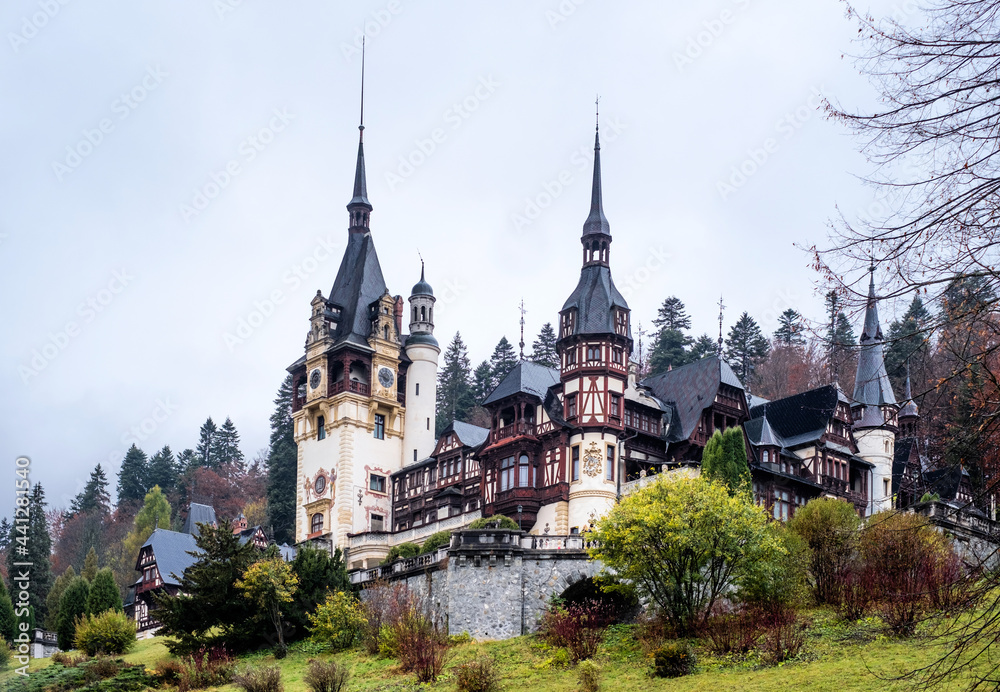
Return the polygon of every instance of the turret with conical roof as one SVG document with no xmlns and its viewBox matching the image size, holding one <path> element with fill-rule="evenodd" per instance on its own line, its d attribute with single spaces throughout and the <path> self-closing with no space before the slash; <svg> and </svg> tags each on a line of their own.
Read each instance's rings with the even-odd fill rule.
<svg viewBox="0 0 1000 692">
<path fill-rule="evenodd" d="M 904 403 L 898 414 L 898 418 L 900 430 L 900 434 L 905 437 L 914 437 L 916 434 L 916 427 L 920 418 L 919 409 L 912 396 L 909 364 L 907 361 L 907 367 L 904 396 Z"/>
<path fill-rule="evenodd" d="M 884 340 L 879 321 L 874 283 L 874 265 L 870 271 L 870 280 L 864 325 L 859 344 L 860 346 L 852 407 L 854 411 L 855 428 L 895 427 L 898 407 L 886 369 L 884 357 Z"/>
</svg>

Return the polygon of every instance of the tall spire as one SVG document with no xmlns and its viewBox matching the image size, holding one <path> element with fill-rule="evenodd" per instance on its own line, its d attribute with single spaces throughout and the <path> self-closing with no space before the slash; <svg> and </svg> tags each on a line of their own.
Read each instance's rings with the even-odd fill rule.
<svg viewBox="0 0 1000 692">
<path fill-rule="evenodd" d="M 350 222 L 350 230 L 354 232 L 367 232 L 369 227 L 369 215 L 373 208 L 367 197 L 367 191 L 363 144 L 363 138 L 364 126 L 363 122 L 364 108 L 364 40 L 363 38 L 362 59 L 359 140 L 356 168 L 352 199 L 347 206 Z"/>
<path fill-rule="evenodd" d="M 864 407 L 863 416 L 855 423 L 856 427 L 880 427 L 888 422 L 882 407 L 897 408 L 897 404 L 887 372 L 884 359 L 883 336 L 879 322 L 875 292 L 874 277 L 875 266 L 873 261 L 870 270 L 870 280 L 863 331 L 860 338 L 857 373 L 855 378 L 854 405 Z"/>
<path fill-rule="evenodd" d="M 603 210 L 599 131 L 599 96 L 595 102 L 595 112 L 597 121 L 595 127 L 595 151 L 593 175 L 592 196 L 590 212 L 583 229 L 583 236 L 598 234 L 610 236 L 610 227 Z"/>
</svg>

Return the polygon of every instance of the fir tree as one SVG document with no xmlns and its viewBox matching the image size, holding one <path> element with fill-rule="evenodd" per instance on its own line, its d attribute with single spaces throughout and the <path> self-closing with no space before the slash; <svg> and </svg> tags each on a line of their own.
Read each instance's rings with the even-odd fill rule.
<svg viewBox="0 0 1000 692">
<path fill-rule="evenodd" d="M 726 343 L 726 360 L 744 384 L 749 384 L 757 365 L 767 357 L 769 350 L 769 345 L 756 322 L 745 311 L 730 330 Z"/>
<path fill-rule="evenodd" d="M 183 475 L 196 468 L 200 465 L 197 453 L 193 450 L 189 448 L 181 451 L 177 457 L 177 462 L 178 472 Z"/>
<path fill-rule="evenodd" d="M 6 551 L 10 544 L 12 525 L 5 516 L 0 523 L 0 552 Z"/>
<path fill-rule="evenodd" d="M 213 457 L 213 453 L 216 448 L 214 443 L 214 439 L 217 433 L 217 429 L 211 417 L 208 417 L 200 429 L 199 434 L 199 440 L 195 452 L 198 465 L 210 468 L 217 466 Z"/>
<path fill-rule="evenodd" d="M 89 478 L 83 490 L 72 500 L 68 516 L 70 518 L 78 514 L 88 514 L 94 512 L 104 515 L 110 511 L 110 497 L 108 491 L 108 480 L 102 467 L 99 462 L 91 473 Z"/>
<path fill-rule="evenodd" d="M 932 316 L 923 303 L 919 295 L 915 295 L 908 308 L 900 320 L 893 321 L 889 326 L 885 356 L 885 363 L 896 392 L 902 392 L 907 371 L 907 365 L 912 363 L 922 376 L 926 368 L 926 361 L 929 355 L 929 332 Z"/>
<path fill-rule="evenodd" d="M 62 595 L 68 586 L 77 576 L 76 572 L 71 564 L 54 582 L 52 587 L 47 597 L 46 603 L 48 611 L 44 621 L 44 627 L 49 631 L 56 631 L 58 625 L 59 603 Z"/>
<path fill-rule="evenodd" d="M 835 291 L 830 291 L 826 297 L 827 314 L 826 343 L 828 362 L 831 372 L 831 377 L 838 380 L 849 373 L 845 372 L 851 359 L 852 349 L 856 344 L 856 338 L 849 320 L 840 307 L 839 297 Z"/>
<path fill-rule="evenodd" d="M 725 484 L 733 494 L 746 490 L 749 486 L 751 477 L 747 460 L 744 439 L 741 426 L 735 426 L 724 431 L 716 430 L 705 446 L 702 455 L 702 473 L 708 478 Z"/>
<path fill-rule="evenodd" d="M 330 592 L 351 591 L 351 586 L 347 574 L 341 550 L 337 548 L 332 557 L 329 551 L 306 545 L 299 549 L 291 565 L 293 571 L 298 578 L 299 584 L 292 603 L 287 606 L 286 613 L 289 620 L 298 628 L 305 629 L 309 624 L 307 615 L 314 612 L 318 604 L 322 603 Z"/>
<path fill-rule="evenodd" d="M 473 373 L 472 386 L 472 391 L 474 399 L 477 405 L 481 405 L 493 390 L 496 387 L 492 377 L 492 369 L 488 361 L 484 361 L 478 365 Z"/>
<path fill-rule="evenodd" d="M 147 479 L 148 487 L 159 486 L 162 491 L 169 494 L 175 490 L 179 483 L 179 476 L 177 463 L 169 446 L 165 446 L 153 455 L 149 462 Z"/>
<path fill-rule="evenodd" d="M 537 338 L 536 338 L 532 345 L 531 361 L 552 368 L 558 368 L 560 364 L 556 347 L 557 337 L 551 322 L 547 322 L 542 326 Z"/>
<path fill-rule="evenodd" d="M 274 402 L 276 408 L 270 417 L 271 428 L 267 464 L 267 503 L 268 519 L 275 541 L 280 544 L 294 542 L 296 502 L 297 446 L 294 440 L 292 414 L 292 398 L 293 392 L 292 379 L 289 374 L 281 384 Z"/>
<path fill-rule="evenodd" d="M 76 619 L 86 614 L 87 601 L 90 589 L 87 581 L 81 577 L 75 577 L 67 586 L 60 599 L 57 623 L 57 635 L 59 648 L 65 651 L 75 648 L 75 629 Z"/>
<path fill-rule="evenodd" d="M 80 575 L 89 582 L 93 581 L 98 571 L 98 558 L 95 548 L 92 546 L 86 555 L 83 568 Z"/>
<path fill-rule="evenodd" d="M 119 471 L 118 477 L 117 494 L 119 503 L 140 502 L 148 489 L 148 466 L 146 454 L 133 443 L 126 453 Z"/>
<path fill-rule="evenodd" d="M 664 300 L 658 311 L 658 317 L 652 321 L 654 325 L 659 330 L 670 330 L 683 331 L 691 328 L 691 322 L 690 318 L 686 313 L 685 305 L 676 296 L 671 296 Z"/>
<path fill-rule="evenodd" d="M 211 455 L 213 467 L 217 469 L 230 464 L 242 470 L 245 466 L 243 453 L 239 449 L 240 436 L 231 420 L 228 416 L 222 426 L 218 428 L 212 440 L 212 450 Z"/>
<path fill-rule="evenodd" d="M 777 343 L 786 346 L 799 346 L 805 344 L 805 327 L 802 316 L 799 312 L 791 308 L 787 308 L 778 318 L 779 326 L 774 334 L 774 338 Z"/>
<path fill-rule="evenodd" d="M 46 505 L 44 490 L 41 484 L 36 483 L 29 494 L 27 527 L 24 531 L 18 530 L 17 523 L 12 530 L 10 547 L 7 556 L 7 573 L 11 579 L 17 572 L 13 562 L 23 562 L 32 563 L 30 586 L 28 590 L 31 613 L 29 619 L 40 621 L 45 619 L 47 612 L 46 600 L 53 581 L 51 566 L 52 543 L 46 516 Z"/>
<path fill-rule="evenodd" d="M 690 362 L 690 355 L 685 348 L 692 343 L 692 339 L 677 329 L 664 328 L 660 331 L 653 348 L 649 361 L 649 374 L 654 375 L 663 373 L 673 368 L 681 366 Z"/>
<path fill-rule="evenodd" d="M 17 627 L 17 621 L 11 597 L 2 579 L 0 579 L 0 635 L 5 641 L 9 643 L 13 642 Z"/>
<path fill-rule="evenodd" d="M 471 366 L 466 347 L 459 333 L 457 332 L 445 352 L 443 366 L 438 375 L 436 423 L 437 427 L 435 434 L 439 435 L 453 421 L 467 421 L 469 411 L 475 404 L 472 393 L 471 381 Z"/>
<path fill-rule="evenodd" d="M 717 341 L 707 334 L 702 334 L 693 343 L 689 351 L 689 357 L 692 362 L 717 353 Z"/>
<path fill-rule="evenodd" d="M 491 381 L 496 385 L 500 383 L 514 368 L 518 363 L 517 354 L 504 335 L 495 348 L 490 361 L 490 369 Z"/>
<path fill-rule="evenodd" d="M 122 599 L 112 573 L 110 569 L 105 568 L 98 571 L 90 585 L 90 589 L 86 603 L 86 614 L 91 615 L 98 615 L 109 610 L 123 611 Z"/>
</svg>

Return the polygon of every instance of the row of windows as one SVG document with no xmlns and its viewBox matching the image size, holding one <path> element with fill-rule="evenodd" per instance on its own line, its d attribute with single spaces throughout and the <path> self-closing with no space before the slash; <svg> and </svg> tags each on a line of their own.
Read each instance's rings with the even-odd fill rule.
<svg viewBox="0 0 1000 692">
<path fill-rule="evenodd" d="M 413 307 L 412 312 L 412 322 L 422 321 L 424 322 L 429 321 L 433 322 L 433 307 L 430 307 L 429 312 L 427 306 L 421 306 L 418 313 L 418 307 Z M 417 319 L 419 314 L 419 320 Z"/>
<path fill-rule="evenodd" d="M 608 445 L 605 464 L 605 480 L 613 481 L 615 477 L 615 445 Z M 580 446 L 573 446 L 571 452 L 571 478 L 574 482 L 580 480 L 581 469 Z"/>
<path fill-rule="evenodd" d="M 586 346 L 586 362 L 589 364 L 599 364 L 604 361 L 603 350 L 603 346 L 599 344 Z M 614 364 L 621 365 L 624 363 L 624 350 L 620 347 L 613 347 L 611 350 L 611 359 Z M 565 362 L 566 366 L 572 366 L 577 364 L 577 348 L 571 348 L 565 351 Z"/>
<path fill-rule="evenodd" d="M 656 418 L 645 413 L 631 410 L 626 407 L 624 420 L 625 426 L 655 435 L 660 435 L 660 421 Z"/>
<path fill-rule="evenodd" d="M 570 394 L 566 396 L 566 415 L 567 419 L 577 418 L 578 413 L 577 394 Z M 610 399 L 609 414 L 613 417 L 620 417 L 621 405 L 621 396 L 618 394 L 611 394 Z"/>
<path fill-rule="evenodd" d="M 530 487 L 530 461 L 527 455 L 522 454 L 519 458 L 517 465 L 513 456 L 505 458 L 501 461 L 500 474 L 499 480 L 501 492 L 509 490 L 515 487 Z"/>
<path fill-rule="evenodd" d="M 316 534 L 322 532 L 324 528 L 324 515 L 321 511 L 312 515 L 310 522 L 310 534 Z M 371 526 L 370 531 L 384 531 L 384 516 L 372 513 L 370 518 Z"/>
</svg>

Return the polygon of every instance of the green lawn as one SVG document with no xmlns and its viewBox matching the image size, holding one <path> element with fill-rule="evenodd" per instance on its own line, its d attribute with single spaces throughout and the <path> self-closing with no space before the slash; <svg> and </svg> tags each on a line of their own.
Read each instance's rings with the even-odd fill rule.
<svg viewBox="0 0 1000 692">
<path fill-rule="evenodd" d="M 844 692 L 848 690 L 912 690 L 916 684 L 908 681 L 895 682 L 888 679 L 931 661 L 940 649 L 921 639 L 899 640 L 882 637 L 859 642 L 857 635 L 875 636 L 863 626 L 852 628 L 838 627 L 827 614 L 815 612 L 806 651 L 796 660 L 774 667 L 760 667 L 753 661 L 721 660 L 699 651 L 699 668 L 695 674 L 674 680 L 650 678 L 650 661 L 643 656 L 628 626 L 611 631 L 597 659 L 602 666 L 602 689 L 611 692 L 647 692 L 651 690 L 738 690 L 742 691 L 811 690 Z M 400 672 L 395 661 L 371 657 L 357 649 L 334 656 L 352 669 L 351 691 L 455 690 L 452 668 L 484 651 L 495 657 L 509 692 L 556 692 L 578 690 L 576 669 L 551 666 L 552 651 L 536 638 L 528 636 L 505 641 L 463 644 L 453 648 L 443 676 L 435 684 L 419 686 L 414 676 Z M 330 658 L 330 654 L 312 655 L 294 646 L 291 654 L 280 662 L 286 692 L 307 690 L 302 679 L 310 658 Z M 152 668 L 157 662 L 169 656 L 161 639 L 142 640 L 125 659 Z M 256 654 L 243 658 L 245 665 L 274 664 L 272 655 Z M 48 661 L 32 662 L 31 670 L 50 665 Z M 959 682 L 947 689 L 964 689 Z M 236 690 L 231 685 L 220 690 Z"/>
</svg>

